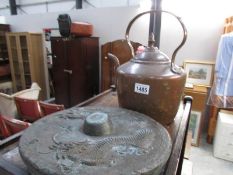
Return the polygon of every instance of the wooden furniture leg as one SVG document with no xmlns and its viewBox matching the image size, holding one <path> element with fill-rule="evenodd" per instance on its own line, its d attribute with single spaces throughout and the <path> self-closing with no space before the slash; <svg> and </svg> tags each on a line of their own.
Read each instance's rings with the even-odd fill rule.
<svg viewBox="0 0 233 175">
<path fill-rule="evenodd" d="M 211 106 L 210 109 L 210 115 L 208 127 L 207 139 L 207 143 L 211 144 L 213 143 L 213 139 L 215 131 L 217 121 L 217 117 L 219 109 L 220 108 L 214 107 L 216 106 Z"/>
</svg>

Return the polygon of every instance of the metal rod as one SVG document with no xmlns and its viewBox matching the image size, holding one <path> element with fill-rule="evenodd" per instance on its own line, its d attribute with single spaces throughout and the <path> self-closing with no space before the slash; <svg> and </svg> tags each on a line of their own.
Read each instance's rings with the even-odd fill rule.
<svg viewBox="0 0 233 175">
<path fill-rule="evenodd" d="M 25 14 L 29 14 L 25 11 L 20 7 L 18 7 L 19 10 Z"/>
<path fill-rule="evenodd" d="M 76 9 L 76 3 L 75 5 L 69 10 L 73 10 Z"/>
<path fill-rule="evenodd" d="M 55 0 L 51 1 L 46 1 L 38 2 L 32 3 L 34 2 L 31 3 L 27 3 L 19 5 L 21 6 L 29 6 L 38 5 L 42 5 L 48 3 L 46 4 L 51 4 L 55 3 L 64 2 L 64 0 Z M 76 1 L 74 0 L 66 0 L 66 2 L 69 1 Z"/>
<path fill-rule="evenodd" d="M 48 1 L 38 2 L 32 3 L 28 3 L 17 5 L 15 6 L 20 7 L 33 6 L 38 5 L 51 4 L 55 3 L 64 2 L 64 0 L 56 0 L 52 1 Z M 4 6 L 6 7 L 0 7 L 0 10 L 5 9 L 11 8 L 8 6 Z M 73 2 L 76 0 L 66 0 L 66 2 L 69 1 L 73 1 Z"/>
<path fill-rule="evenodd" d="M 157 14 L 155 18 L 154 34 L 155 36 L 155 46 L 159 48 L 160 46 L 160 41 L 161 27 L 161 9 L 162 11 L 161 5 L 161 1 L 163 0 L 157 0 L 156 10 L 160 11 L 160 13 Z"/>
<path fill-rule="evenodd" d="M 155 13 L 151 13 L 150 15 L 149 30 L 149 37 L 151 33 L 154 33 L 154 28 L 155 16 L 156 14 Z M 151 0 L 151 10 L 155 10 L 155 8 L 156 0 Z"/>
<path fill-rule="evenodd" d="M 76 9 L 82 9 L 82 0 L 76 0 Z"/>
<path fill-rule="evenodd" d="M 31 6 L 42 5 L 47 4 L 47 5 L 55 3 L 64 2 L 64 0 L 56 0 L 52 1 L 46 1 L 42 2 L 28 3 L 17 5 L 17 7 L 22 7 Z M 96 6 L 95 6 L 87 0 L 84 0 L 84 2 L 93 7 L 96 8 Z M 0 10 L 11 8 L 8 6 L 4 6 L 6 7 L 0 7 Z M 72 9 L 76 9 L 76 5 L 75 3 L 74 7 L 70 8 Z M 73 2 L 77 0 L 66 0 L 66 2 L 69 1 L 73 1 Z"/>
<path fill-rule="evenodd" d="M 84 2 L 92 7 L 96 8 L 96 6 L 91 3 L 87 0 L 84 0 Z"/>
<path fill-rule="evenodd" d="M 10 9 L 11 15 L 17 15 L 17 8 L 16 1 L 14 0 L 9 0 Z"/>
<path fill-rule="evenodd" d="M 152 32 L 154 34 L 155 38 L 155 46 L 159 48 L 160 44 L 160 40 L 161 26 L 161 12 L 156 14 L 151 14 L 150 17 L 149 36 Z M 151 0 L 152 2 L 151 10 L 155 10 L 160 11 L 162 10 L 161 6 L 162 0 Z"/>
</svg>

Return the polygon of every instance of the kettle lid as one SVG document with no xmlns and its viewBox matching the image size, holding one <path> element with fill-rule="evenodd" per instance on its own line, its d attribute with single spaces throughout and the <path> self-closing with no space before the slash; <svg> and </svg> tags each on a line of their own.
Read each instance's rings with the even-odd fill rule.
<svg viewBox="0 0 233 175">
<path fill-rule="evenodd" d="M 143 48 L 143 49 L 136 54 L 133 58 L 133 61 L 140 62 L 148 62 L 163 63 L 170 63 L 171 61 L 169 57 L 164 53 L 160 51 L 157 47 L 154 47 L 155 42 L 153 33 L 151 33 L 149 37 L 148 44 L 148 46 Z"/>
</svg>

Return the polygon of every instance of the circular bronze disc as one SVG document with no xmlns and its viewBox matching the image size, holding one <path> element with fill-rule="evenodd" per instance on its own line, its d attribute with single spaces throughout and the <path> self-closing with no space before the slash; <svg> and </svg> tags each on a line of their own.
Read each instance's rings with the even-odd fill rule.
<svg viewBox="0 0 233 175">
<path fill-rule="evenodd" d="M 24 132 L 20 140 L 19 147 L 20 155 L 27 166 L 30 173 L 34 175 L 110 175 L 137 175 L 147 173 L 159 174 L 169 157 L 171 150 L 171 139 L 166 129 L 161 125 L 152 119 L 143 114 L 121 108 L 97 107 L 85 107 L 81 108 L 73 107 L 73 108 L 53 114 L 34 123 Z M 95 112 L 106 113 L 111 121 L 111 133 L 101 136 L 94 136 L 88 135 L 83 132 L 83 126 L 86 117 Z"/>
</svg>

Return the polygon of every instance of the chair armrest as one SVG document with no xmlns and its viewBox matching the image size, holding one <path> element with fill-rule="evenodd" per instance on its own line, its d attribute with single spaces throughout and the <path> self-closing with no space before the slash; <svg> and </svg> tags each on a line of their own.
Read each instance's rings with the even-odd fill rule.
<svg viewBox="0 0 233 175">
<path fill-rule="evenodd" d="M 10 95 L 3 93 L 0 92 L 0 98 L 3 98 L 10 99 L 10 100 L 14 98 L 12 95 Z"/>
</svg>

